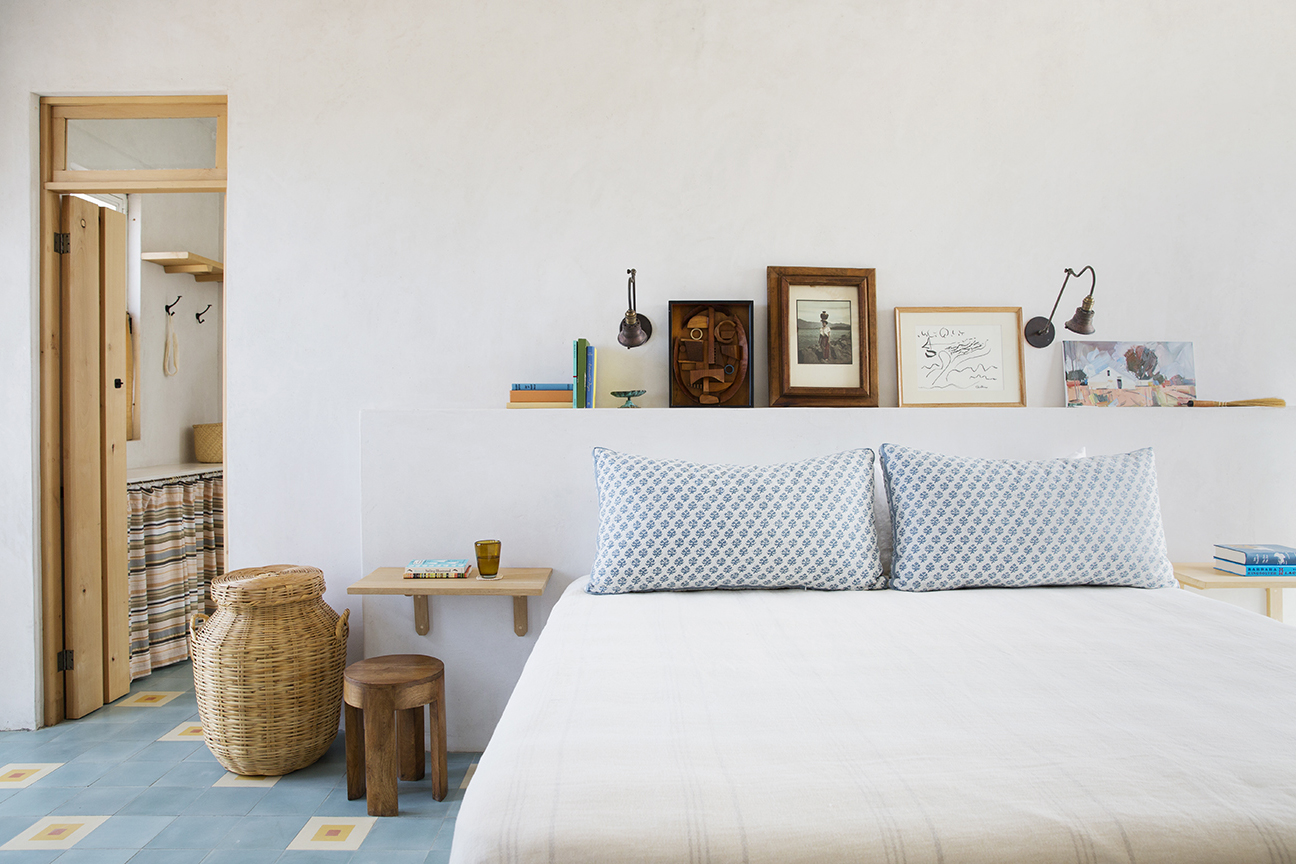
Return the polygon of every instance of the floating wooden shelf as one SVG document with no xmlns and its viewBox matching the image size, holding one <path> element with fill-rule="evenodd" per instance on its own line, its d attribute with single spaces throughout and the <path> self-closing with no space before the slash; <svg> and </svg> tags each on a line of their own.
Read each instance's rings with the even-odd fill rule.
<svg viewBox="0 0 1296 864">
<path fill-rule="evenodd" d="M 478 595 L 511 596 L 513 601 L 515 635 L 525 636 L 528 631 L 527 596 L 542 595 L 552 572 L 552 568 L 500 568 L 498 579 L 486 580 L 474 576 L 458 579 L 403 579 L 404 568 L 388 567 L 377 569 L 348 587 L 347 594 L 391 594 L 411 596 L 413 600 L 416 634 L 425 635 L 430 631 L 429 595 Z"/>
<path fill-rule="evenodd" d="M 186 251 L 142 253 L 142 259 L 162 266 L 167 274 L 191 274 L 197 282 L 208 282 L 223 281 L 223 267 L 222 263 L 187 252 Z"/>
</svg>

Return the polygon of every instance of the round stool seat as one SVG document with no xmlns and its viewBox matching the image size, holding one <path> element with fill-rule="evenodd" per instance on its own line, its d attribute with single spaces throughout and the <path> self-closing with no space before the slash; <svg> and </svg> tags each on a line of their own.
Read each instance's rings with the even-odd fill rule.
<svg viewBox="0 0 1296 864">
<path fill-rule="evenodd" d="M 447 795 L 446 734 L 444 694 L 444 664 L 438 659 L 423 655 L 384 655 L 359 661 L 346 667 L 343 678 L 343 700 L 346 711 L 346 735 L 348 799 L 367 797 L 367 812 L 373 816 L 397 816 L 397 779 L 416 780 L 424 778 L 424 705 L 430 709 L 433 797 L 440 802 Z"/>
<path fill-rule="evenodd" d="M 406 655 L 388 655 L 361 660 L 345 668 L 344 681 L 346 688 L 353 690 L 358 698 L 350 704 L 360 705 L 359 691 L 363 689 L 413 687 L 430 684 L 444 675 L 444 663 L 438 659 L 429 656 L 404 654 Z"/>
</svg>

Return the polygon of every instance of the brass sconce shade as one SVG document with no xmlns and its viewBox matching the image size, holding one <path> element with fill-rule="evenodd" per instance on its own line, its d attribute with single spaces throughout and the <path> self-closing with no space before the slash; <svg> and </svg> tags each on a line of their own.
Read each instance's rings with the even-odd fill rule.
<svg viewBox="0 0 1296 864">
<path fill-rule="evenodd" d="M 628 309 L 620 325 L 618 337 L 618 342 L 628 349 L 640 346 L 648 341 L 652 334 L 652 323 L 646 316 L 636 313 L 636 300 L 635 269 L 628 269 Z"/>
<path fill-rule="evenodd" d="M 1094 333 L 1095 329 L 1093 325 L 1094 311 L 1093 291 L 1096 286 L 1096 274 L 1091 266 L 1087 266 L 1077 273 L 1068 267 L 1065 271 L 1064 281 L 1049 317 L 1036 316 L 1029 320 L 1024 329 L 1025 340 L 1032 346 L 1038 348 L 1048 347 L 1054 340 L 1056 330 L 1051 322 L 1070 277 L 1082 275 L 1087 270 L 1091 276 L 1091 286 L 1089 294 L 1083 299 L 1082 304 L 1064 326 L 1075 333 L 1086 335 Z"/>
</svg>

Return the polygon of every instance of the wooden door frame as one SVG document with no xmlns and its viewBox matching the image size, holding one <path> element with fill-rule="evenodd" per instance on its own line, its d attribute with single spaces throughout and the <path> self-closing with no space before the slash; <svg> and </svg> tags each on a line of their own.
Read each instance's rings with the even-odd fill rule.
<svg viewBox="0 0 1296 864">
<path fill-rule="evenodd" d="M 198 96 L 41 97 L 39 111 L 39 312 L 40 368 L 37 394 L 40 435 L 38 466 L 40 493 L 38 520 L 40 528 L 41 679 L 43 684 L 41 725 L 53 725 L 65 719 L 62 673 L 58 669 L 58 657 L 64 646 L 63 615 L 62 386 L 60 264 L 54 236 L 58 233 L 60 195 L 70 193 L 114 192 L 119 193 L 226 192 L 227 98 L 222 95 Z M 216 159 L 212 169 L 92 171 L 67 169 L 66 134 L 68 119 L 162 119 L 216 116 L 217 120 Z"/>
</svg>

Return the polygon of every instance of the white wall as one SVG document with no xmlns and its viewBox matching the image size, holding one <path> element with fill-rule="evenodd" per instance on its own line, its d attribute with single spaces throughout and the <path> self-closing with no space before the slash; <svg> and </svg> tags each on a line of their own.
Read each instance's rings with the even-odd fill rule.
<svg viewBox="0 0 1296 864">
<path fill-rule="evenodd" d="M 228 92 L 230 109 L 227 316 L 227 485 L 231 566 L 290 560 L 324 567 L 335 607 L 361 570 L 359 419 L 362 408 L 502 405 L 509 381 L 567 375 L 569 339 L 585 335 L 602 347 L 602 387 L 647 386 L 646 405 L 665 404 L 665 339 L 632 352 L 612 351 L 628 267 L 638 267 L 640 310 L 663 322 L 671 298 L 763 299 L 768 264 L 877 267 L 884 404 L 896 404 L 891 309 L 897 305 L 1016 305 L 1046 315 L 1065 267 L 1096 267 L 1099 337 L 1194 340 L 1203 396 L 1285 395 L 1296 347 L 1284 334 L 1293 309 L 1286 254 L 1296 225 L 1295 6 L 1285 0 L 1071 2 L 695 0 L 352 4 L 336 0 L 174 2 L 163 16 L 146 0 L 94 5 L 13 0 L 0 28 L 0 284 L 0 314 L 13 336 L 0 341 L 0 405 L 0 593 L 21 613 L 0 635 L 0 656 L 12 658 L 0 696 L 0 725 L 28 725 L 36 719 L 34 455 L 36 94 Z M 1030 405 L 1060 405 L 1061 346 L 1028 355 Z"/>
<path fill-rule="evenodd" d="M 194 462 L 192 425 L 221 422 L 221 282 L 198 283 L 188 274 L 166 274 L 161 266 L 149 263 L 141 267 L 141 304 L 138 337 L 140 440 L 127 442 L 129 468 Z M 143 252 L 186 251 L 218 261 L 222 258 L 221 242 L 222 196 L 214 193 L 144 195 L 141 210 L 141 240 Z M 179 298 L 172 321 L 178 348 L 178 370 L 172 377 L 162 374 L 166 327 L 165 306 Z M 194 316 L 210 305 L 200 324 Z"/>
</svg>

